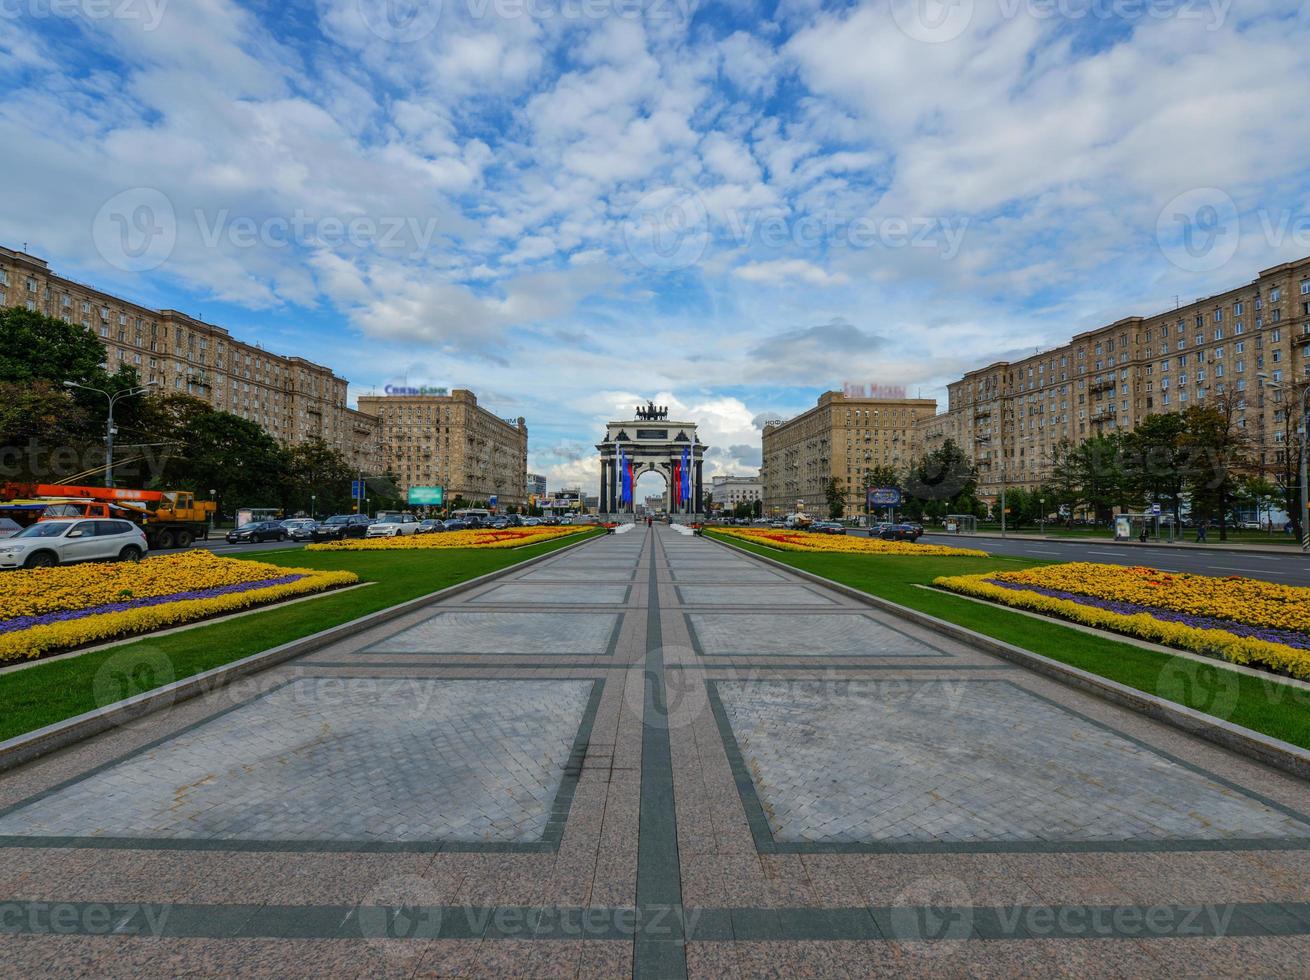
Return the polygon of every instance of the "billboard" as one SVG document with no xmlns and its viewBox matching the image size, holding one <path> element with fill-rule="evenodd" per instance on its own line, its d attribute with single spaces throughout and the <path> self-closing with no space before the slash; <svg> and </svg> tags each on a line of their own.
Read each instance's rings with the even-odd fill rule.
<svg viewBox="0 0 1310 980">
<path fill-rule="evenodd" d="M 867 504 L 869 508 L 878 507 L 895 507 L 900 505 L 902 501 L 901 491 L 897 488 L 869 488 L 867 492 Z"/>
<path fill-rule="evenodd" d="M 413 486 L 408 489 L 407 498 L 407 504 L 421 506 L 444 506 L 444 488 L 440 486 Z"/>
<path fill-rule="evenodd" d="M 906 388 L 900 385 L 870 384 L 847 382 L 842 385 L 843 394 L 848 398 L 893 399 L 906 399 L 907 395 Z"/>
</svg>

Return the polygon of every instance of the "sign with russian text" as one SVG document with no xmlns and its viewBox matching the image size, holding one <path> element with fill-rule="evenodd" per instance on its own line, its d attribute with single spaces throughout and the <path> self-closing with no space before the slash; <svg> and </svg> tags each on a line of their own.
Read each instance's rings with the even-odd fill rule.
<svg viewBox="0 0 1310 980">
<path fill-rule="evenodd" d="M 867 384 L 846 382 L 843 386 L 842 390 L 845 397 L 861 399 L 907 399 L 906 387 L 901 386 L 878 384 Z"/>
</svg>

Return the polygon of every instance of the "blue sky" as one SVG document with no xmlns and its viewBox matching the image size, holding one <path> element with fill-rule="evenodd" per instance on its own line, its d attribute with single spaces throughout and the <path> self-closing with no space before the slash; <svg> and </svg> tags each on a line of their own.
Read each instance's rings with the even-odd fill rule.
<svg viewBox="0 0 1310 980">
<path fill-rule="evenodd" d="M 393 383 L 469 386 L 497 413 L 529 419 L 532 467 L 558 484 L 596 481 L 592 447 L 605 420 L 650 396 L 701 422 L 713 473 L 757 467 L 762 419 L 794 414 L 846 381 L 903 385 L 945 403 L 945 383 L 970 368 L 1060 342 L 1073 333 L 1247 281 L 1260 269 L 1310 253 L 1310 129 L 1300 108 L 1310 93 L 1310 13 L 1285 0 L 878 0 L 862 3 L 653 0 L 181 0 L 14 0 L 0 8 L 0 128 L 9 193 L 0 200 L 0 242 L 46 257 L 57 270 L 152 305 L 197 313 L 269 348 L 317 359 L 351 380 L 353 396 Z"/>
</svg>

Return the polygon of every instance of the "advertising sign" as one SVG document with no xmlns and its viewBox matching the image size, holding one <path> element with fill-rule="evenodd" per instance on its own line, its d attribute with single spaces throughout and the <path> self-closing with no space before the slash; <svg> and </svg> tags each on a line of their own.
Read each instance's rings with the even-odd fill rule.
<svg viewBox="0 0 1310 980">
<path fill-rule="evenodd" d="M 873 383 L 869 384 L 847 382 L 842 385 L 843 395 L 848 398 L 865 399 L 904 399 L 908 396 L 904 386 Z"/>
<path fill-rule="evenodd" d="M 407 498 L 408 504 L 419 506 L 444 506 L 444 488 L 440 486 L 413 486 L 408 489 Z"/>
<path fill-rule="evenodd" d="M 902 499 L 901 491 L 897 488 L 869 488 L 867 495 L 869 508 L 878 507 L 895 507 L 900 506 Z"/>
</svg>

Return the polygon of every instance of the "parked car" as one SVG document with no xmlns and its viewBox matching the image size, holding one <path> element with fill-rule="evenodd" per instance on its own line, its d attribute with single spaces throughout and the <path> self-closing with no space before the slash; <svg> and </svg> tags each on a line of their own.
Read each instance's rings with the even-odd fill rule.
<svg viewBox="0 0 1310 980">
<path fill-rule="evenodd" d="M 149 551 L 146 536 L 142 529 L 130 521 L 104 518 L 84 519 L 57 519 L 37 522 L 0 542 L 0 568 L 33 568 L 96 560 L 114 560 L 137 561 Z"/>
<path fill-rule="evenodd" d="M 22 526 L 11 519 L 7 518 L 0 518 L 0 539 L 11 537 L 15 535 L 22 530 Z"/>
<path fill-rule="evenodd" d="M 417 534 L 423 534 L 445 532 L 444 522 L 440 519 L 434 518 L 421 519 L 415 532 Z"/>
<path fill-rule="evenodd" d="M 508 528 L 510 525 L 507 517 L 503 516 L 489 518 L 482 525 L 494 530 L 500 530 Z"/>
<path fill-rule="evenodd" d="M 1259 520 L 1247 520 L 1240 523 L 1240 529 L 1245 530 L 1253 530 L 1257 531 L 1262 530 L 1263 526 Z"/>
<path fill-rule="evenodd" d="M 283 521 L 282 525 L 287 531 L 288 537 L 294 541 L 310 541 L 314 540 L 313 534 L 318 525 L 316 520 L 304 518 L 295 518 Z"/>
<path fill-rule="evenodd" d="M 540 518 L 532 517 L 528 517 L 523 520 L 522 524 L 526 527 L 533 527 L 540 526 L 544 523 Z"/>
<path fill-rule="evenodd" d="M 891 524 L 885 526 L 878 534 L 879 538 L 886 540 L 915 542 L 921 534 L 921 530 L 912 525 L 904 524 Z"/>
<path fill-rule="evenodd" d="M 226 537 L 227 543 L 251 543 L 269 541 L 286 541 L 289 535 L 287 530 L 280 521 L 261 521 L 246 524 L 229 531 Z"/>
<path fill-rule="evenodd" d="M 459 531 L 471 529 L 471 525 L 465 520 L 452 518 L 445 521 L 444 526 L 446 531 Z"/>
<path fill-rule="evenodd" d="M 378 520 L 367 527 L 364 537 L 397 537 L 411 535 L 416 533 L 420 522 L 413 514 L 391 512 L 381 516 Z"/>
<path fill-rule="evenodd" d="M 821 521 L 811 524 L 808 530 L 813 533 L 844 535 L 846 530 L 841 523 L 833 521 Z"/>
<path fill-rule="evenodd" d="M 368 527 L 372 522 L 368 516 L 363 514 L 342 514 L 332 516 L 318 524 L 313 540 L 320 541 L 340 540 L 344 538 L 363 538 Z"/>
</svg>

